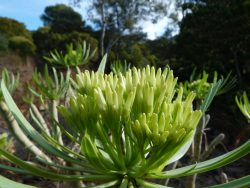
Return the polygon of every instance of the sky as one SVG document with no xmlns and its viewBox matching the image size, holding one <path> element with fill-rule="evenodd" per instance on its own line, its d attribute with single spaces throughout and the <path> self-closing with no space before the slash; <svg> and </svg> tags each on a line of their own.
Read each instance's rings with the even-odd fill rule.
<svg viewBox="0 0 250 188">
<path fill-rule="evenodd" d="M 41 14 L 43 13 L 46 6 L 54 5 L 56 4 L 63 3 L 68 5 L 69 0 L 0 0 L 0 17 L 6 17 L 14 19 L 25 24 L 26 28 L 29 30 L 35 30 L 39 27 L 43 25 L 42 21 L 40 19 Z M 147 35 L 149 39 L 154 39 L 163 34 L 166 29 L 167 23 L 168 25 L 168 19 L 166 18 L 161 19 L 157 24 L 153 24 L 148 21 L 148 22 L 142 22 L 143 30 Z M 74 7 L 75 11 L 76 11 L 82 14 L 83 18 L 83 19 L 87 17 L 86 12 L 84 12 L 84 7 L 87 6 L 86 3 L 81 6 L 81 8 Z"/>
</svg>

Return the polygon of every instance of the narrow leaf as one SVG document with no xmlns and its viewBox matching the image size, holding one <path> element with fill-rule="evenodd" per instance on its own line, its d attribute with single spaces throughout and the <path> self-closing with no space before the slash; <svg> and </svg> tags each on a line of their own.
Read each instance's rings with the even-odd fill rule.
<svg viewBox="0 0 250 188">
<path fill-rule="evenodd" d="M 32 138 L 38 144 L 44 149 L 49 152 L 70 162 L 72 162 L 81 165 L 81 161 L 77 160 L 72 157 L 71 158 L 68 154 L 61 151 L 47 142 L 30 124 L 23 115 L 16 105 L 8 91 L 5 85 L 4 81 L 1 82 L 1 87 L 4 98 L 8 107 L 24 132 Z"/>
<path fill-rule="evenodd" d="M 144 180 L 140 179 L 136 179 L 136 182 L 143 187 L 150 188 L 172 188 L 167 186 L 166 186 L 150 182 L 148 182 Z"/>
<path fill-rule="evenodd" d="M 117 180 L 116 180 L 106 183 L 94 186 L 88 186 L 85 188 L 105 188 L 112 187 L 119 184 L 119 181 Z"/>
<path fill-rule="evenodd" d="M 47 169 L 43 169 L 33 165 L 29 163 L 22 160 L 14 155 L 9 153 L 4 150 L 0 149 L 0 154 L 6 157 L 10 161 L 15 164 L 19 166 L 19 167 L 28 171 L 34 175 L 45 178 L 53 180 L 57 180 L 70 181 L 74 180 L 93 181 L 108 181 L 113 180 L 115 176 L 110 174 L 104 175 L 83 175 L 65 174 L 61 174 L 52 172 Z"/>
<path fill-rule="evenodd" d="M 209 188 L 245 188 L 250 187 L 250 175 L 246 176 L 245 176 L 241 178 L 231 181 L 230 182 L 218 185 L 206 187 Z"/>
<path fill-rule="evenodd" d="M 0 175 L 0 188 L 36 188 L 33 186 L 31 186 L 19 183 L 12 180 L 6 178 Z"/>
<path fill-rule="evenodd" d="M 105 54 L 102 59 L 97 71 L 97 72 L 102 73 L 104 73 L 106 65 L 107 58 L 107 54 Z"/>
<path fill-rule="evenodd" d="M 203 113 L 206 112 L 211 103 L 213 99 L 216 95 L 218 91 L 221 86 L 222 81 L 220 80 L 217 82 L 212 84 L 212 86 L 206 96 L 204 101 L 201 106 L 200 109 Z"/>
<path fill-rule="evenodd" d="M 159 173 L 149 174 L 148 173 L 147 178 L 157 178 L 161 179 L 168 178 L 173 178 L 185 176 L 189 176 L 194 174 L 201 173 L 209 171 L 220 168 L 221 167 L 231 163 L 250 153 L 250 140 L 249 140 L 241 146 L 237 148 L 232 151 L 225 154 L 209 160 L 192 165 L 191 165 L 184 167 Z M 188 170 L 192 168 L 193 167 L 195 167 L 191 170 Z"/>
</svg>

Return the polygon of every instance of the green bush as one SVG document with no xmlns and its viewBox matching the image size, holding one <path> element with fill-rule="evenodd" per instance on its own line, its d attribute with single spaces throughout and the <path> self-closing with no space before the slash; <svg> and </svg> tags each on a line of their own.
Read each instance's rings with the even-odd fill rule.
<svg viewBox="0 0 250 188">
<path fill-rule="evenodd" d="M 19 55 L 25 55 L 23 56 L 27 55 L 34 54 L 36 48 L 33 42 L 30 40 L 22 36 L 14 36 L 9 39 L 9 47 L 10 49 L 19 53 L 21 54 Z"/>
<path fill-rule="evenodd" d="M 58 5 L 51 6 L 47 6 L 44 11 L 44 12 L 41 17 L 41 19 L 46 26 L 51 26 L 51 30 L 54 32 L 59 33 L 69 33 L 73 31 L 81 31 L 84 25 L 84 21 L 82 19 L 82 15 L 77 12 L 76 12 L 69 6 L 67 6 L 63 4 L 56 4 Z"/>
<path fill-rule="evenodd" d="M 126 44 L 125 41 L 121 41 L 117 46 L 114 46 L 114 47 L 110 53 L 109 59 L 110 61 L 114 61 L 117 59 L 123 59 L 130 63 L 134 66 L 139 67 L 144 67 L 149 64 L 151 65 L 155 64 L 156 58 L 154 55 L 152 55 L 148 47 L 142 43 L 132 44 Z"/>
<path fill-rule="evenodd" d="M 34 54 L 36 48 L 33 42 L 31 33 L 26 29 L 24 24 L 12 19 L 1 17 L 0 18 L 0 51 L 5 51 L 9 50 L 14 51 L 20 53 L 20 55 L 24 56 L 32 54 Z"/>
<path fill-rule="evenodd" d="M 3 52 L 8 50 L 8 46 L 9 44 L 8 40 L 4 35 L 0 33 L 0 52 L 2 52 L 3 50 Z"/>
<path fill-rule="evenodd" d="M 98 41 L 90 35 L 88 33 L 78 32 L 73 32 L 66 34 L 54 33 L 50 31 L 50 27 L 42 27 L 33 33 L 33 40 L 37 47 L 37 52 L 38 52 L 40 56 L 46 56 L 50 53 L 48 52 L 55 50 L 65 52 L 66 50 L 66 45 L 71 43 L 75 44 L 84 42 L 85 41 L 92 47 L 91 50 L 97 49 L 98 47 Z M 93 59 L 97 59 L 97 57 L 98 51 Z"/>
<path fill-rule="evenodd" d="M 28 39 L 31 40 L 32 40 L 32 36 L 30 32 L 26 29 L 24 24 L 12 19 L 3 17 L 0 17 L 0 33 L 2 33 L 8 38 L 15 36 L 23 36 Z"/>
</svg>

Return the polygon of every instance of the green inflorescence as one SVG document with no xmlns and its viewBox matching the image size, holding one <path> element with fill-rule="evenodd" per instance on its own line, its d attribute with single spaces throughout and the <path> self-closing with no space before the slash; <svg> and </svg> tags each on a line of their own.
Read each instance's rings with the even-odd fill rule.
<svg viewBox="0 0 250 188">
<path fill-rule="evenodd" d="M 131 68 L 125 75 L 121 74 L 115 75 L 111 74 L 103 74 L 86 71 L 76 76 L 77 92 L 70 100 L 68 107 L 60 106 L 59 110 L 79 140 L 82 140 L 90 144 L 90 146 L 82 146 L 82 151 L 87 157 L 92 165 L 96 165 L 92 159 L 94 156 L 105 159 L 107 164 L 103 163 L 99 168 L 116 170 L 117 171 L 132 171 L 136 174 L 140 174 L 139 171 L 145 168 L 149 171 L 160 170 L 167 164 L 170 159 L 193 135 L 196 127 L 203 113 L 198 110 L 193 110 L 192 103 L 195 97 L 194 93 L 190 92 L 184 101 L 182 98 L 183 90 L 181 87 L 176 94 L 175 87 L 178 78 L 174 78 L 172 70 L 167 69 L 163 70 L 147 66 L 146 68 L 141 69 Z M 110 143 L 110 147 L 113 151 L 106 150 L 106 143 Z M 119 162 L 115 161 L 121 157 Z M 133 158 L 134 153 L 138 153 Z M 91 152 L 89 148 L 93 148 Z"/>
</svg>

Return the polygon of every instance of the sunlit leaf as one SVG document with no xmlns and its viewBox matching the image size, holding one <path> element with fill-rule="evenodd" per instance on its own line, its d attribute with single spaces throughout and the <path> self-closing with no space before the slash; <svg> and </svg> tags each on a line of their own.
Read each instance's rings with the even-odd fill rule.
<svg viewBox="0 0 250 188">
<path fill-rule="evenodd" d="M 104 73 L 106 65 L 107 58 L 107 54 L 105 54 L 102 59 L 97 71 L 97 72 L 102 73 Z"/>
<path fill-rule="evenodd" d="M 35 188 L 37 187 L 22 184 L 6 178 L 0 175 L 0 188 Z"/>
<path fill-rule="evenodd" d="M 250 175 L 246 176 L 245 176 L 241 178 L 231 181 L 227 183 L 217 185 L 206 187 L 209 188 L 246 188 L 250 187 Z"/>
<path fill-rule="evenodd" d="M 232 151 L 225 154 L 209 160 L 192 165 L 171 170 L 159 173 L 151 174 L 147 175 L 147 177 L 154 178 L 173 178 L 185 176 L 189 176 L 191 175 L 205 172 L 220 168 L 221 167 L 231 163 L 246 155 L 250 152 L 250 140 L 249 140 L 241 146 L 237 148 Z M 189 170 L 193 167 L 195 167 L 191 170 Z"/>
</svg>

